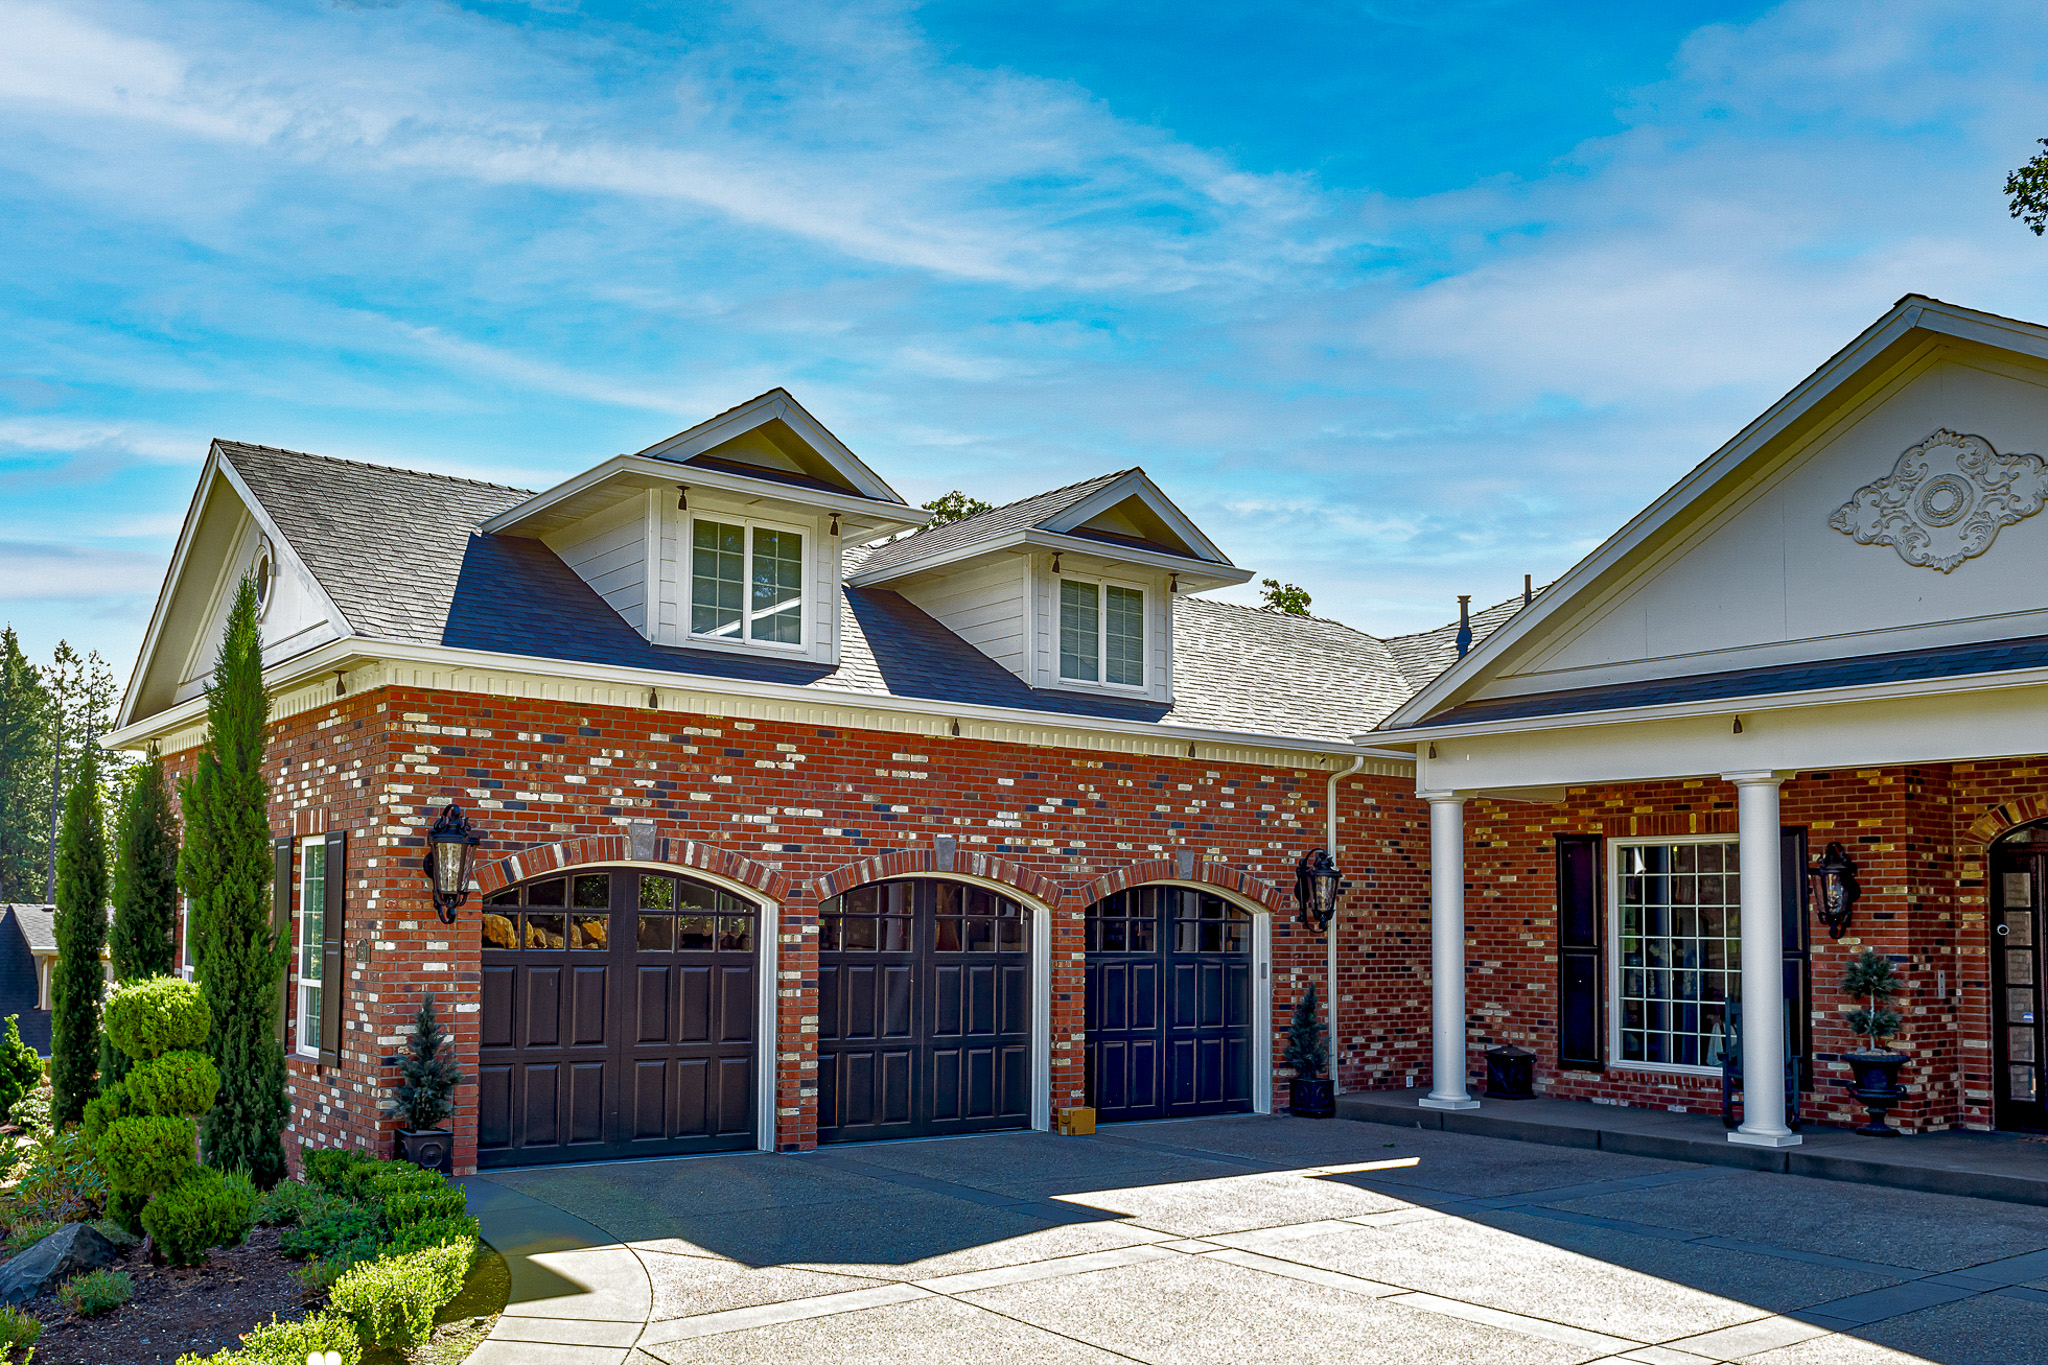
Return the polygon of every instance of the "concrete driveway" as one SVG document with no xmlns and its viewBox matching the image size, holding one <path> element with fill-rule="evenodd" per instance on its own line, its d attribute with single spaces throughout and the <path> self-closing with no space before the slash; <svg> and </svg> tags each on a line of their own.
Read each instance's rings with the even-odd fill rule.
<svg viewBox="0 0 2048 1365">
<path fill-rule="evenodd" d="M 2048 1209 L 1354 1122 L 1245 1117 L 1119 1126 L 1087 1139 L 1024 1133 L 835 1148 L 800 1156 L 746 1155 L 504 1172 L 469 1180 L 471 1207 L 513 1266 L 513 1303 L 473 1365 L 679 1365 L 697 1361 L 914 1365 L 1021 1358 L 1082 1362 L 1385 1362 L 1389 1365 L 1755 1362 L 1759 1365 L 2014 1365 L 2048 1359 Z"/>
</svg>

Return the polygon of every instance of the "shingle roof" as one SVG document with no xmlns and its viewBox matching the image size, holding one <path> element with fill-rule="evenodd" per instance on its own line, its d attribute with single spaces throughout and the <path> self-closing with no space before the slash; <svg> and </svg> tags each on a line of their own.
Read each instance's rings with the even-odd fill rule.
<svg viewBox="0 0 2048 1365">
<path fill-rule="evenodd" d="M 45 904 L 24 904 L 8 903 L 2 907 L 14 923 L 24 942 L 32 953 L 54 953 L 59 950 L 54 927 L 55 906 Z"/>
<path fill-rule="evenodd" d="M 1133 470 L 1122 470 L 1030 497 L 936 527 L 924 529 L 875 548 L 862 563 L 863 570 L 890 568 L 943 552 L 994 540 L 1010 533 L 1036 527 L 1064 512 Z"/>
<path fill-rule="evenodd" d="M 1470 701 L 1415 723 L 1413 729 L 1489 721 L 1575 714 L 1657 705 L 1778 695 L 1830 688 L 1977 675 L 2048 667 L 2048 635 L 1986 643 L 1901 651 L 1890 653 Z"/>
<path fill-rule="evenodd" d="M 538 539 L 476 533 L 475 524 L 527 496 L 517 489 L 223 441 L 220 449 L 362 637 L 669 672 L 688 677 L 751 680 L 851 693 L 1340 741 L 1373 727 L 1411 690 L 1391 652 L 1378 639 L 1333 622 L 1177 596 L 1174 706 L 1112 696 L 1031 688 L 897 593 L 881 589 L 843 589 L 839 666 L 654 645 L 625 622 L 590 586 Z M 1118 474 L 1012 505 L 1037 522 L 1074 503 Z M 886 546 L 848 550 L 847 569 L 869 567 Z"/>
<path fill-rule="evenodd" d="M 1412 693 L 1430 682 L 1459 659 L 1456 643 L 1458 623 L 1454 620 L 1444 626 L 1404 636 L 1388 637 L 1385 642 L 1396 659 Z M 1469 616 L 1475 646 L 1513 617 L 1525 604 L 1518 595 Z"/>
</svg>

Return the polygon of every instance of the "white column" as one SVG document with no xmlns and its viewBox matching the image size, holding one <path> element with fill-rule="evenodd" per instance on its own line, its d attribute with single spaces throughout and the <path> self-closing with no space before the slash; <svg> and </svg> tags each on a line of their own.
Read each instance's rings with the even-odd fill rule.
<svg viewBox="0 0 2048 1365">
<path fill-rule="evenodd" d="M 1431 1093 L 1418 1102 L 1424 1108 L 1464 1110 L 1481 1107 L 1466 1090 L 1467 1050 L 1465 995 L 1465 967 L 1463 797 L 1451 792 L 1424 792 L 1431 814 L 1432 959 L 1433 973 L 1432 1012 L 1433 1068 Z"/>
<path fill-rule="evenodd" d="M 1767 1147 L 1799 1146 L 1801 1138 L 1786 1127 L 1781 881 L 1780 786 L 1785 774 L 1765 771 L 1724 774 L 1738 789 L 1742 1024 L 1743 1120 L 1738 1129 L 1727 1134 L 1730 1142 Z"/>
</svg>

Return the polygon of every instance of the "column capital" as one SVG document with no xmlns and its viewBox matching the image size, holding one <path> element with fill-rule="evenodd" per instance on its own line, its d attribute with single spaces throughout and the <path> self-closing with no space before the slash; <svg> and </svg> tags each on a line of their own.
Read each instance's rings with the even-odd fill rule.
<svg viewBox="0 0 2048 1365">
<path fill-rule="evenodd" d="M 1782 770 L 1747 770 L 1721 773 L 1722 779 L 1739 787 L 1746 786 L 1779 785 L 1795 776 L 1795 772 Z"/>
<path fill-rule="evenodd" d="M 1461 804 L 1468 799 L 1468 793 L 1448 789 L 1426 790 L 1418 789 L 1417 796 L 1432 804 Z"/>
</svg>

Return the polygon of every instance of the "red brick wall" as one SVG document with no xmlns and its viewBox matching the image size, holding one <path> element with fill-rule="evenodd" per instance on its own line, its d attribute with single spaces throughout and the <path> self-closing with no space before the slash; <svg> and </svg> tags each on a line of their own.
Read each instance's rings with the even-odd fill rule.
<svg viewBox="0 0 2048 1365">
<path fill-rule="evenodd" d="M 664 855 L 742 881 L 779 899 L 777 1145 L 796 1150 L 815 1143 L 817 901 L 865 878 L 929 870 L 941 835 L 956 840 L 956 871 L 984 873 L 1048 904 L 1052 912 L 1053 1107 L 1080 1102 L 1082 1092 L 1082 917 L 1086 904 L 1122 883 L 1176 877 L 1180 852 L 1195 853 L 1198 877 L 1273 908 L 1273 1025 L 1276 1059 L 1297 993 L 1312 979 L 1322 993 L 1325 942 L 1289 919 L 1294 859 L 1323 838 L 1328 772 L 1055 748 L 401 689 L 380 689 L 275 725 L 272 828 L 347 827 L 350 979 L 342 1067 L 291 1060 L 295 1134 L 311 1142 L 388 1146 L 397 1123 L 377 1111 L 406 1025 L 428 986 L 443 1000 L 465 1073 L 475 1072 L 480 944 L 473 905 L 452 930 L 434 920 L 419 867 L 426 825 L 447 801 L 460 801 L 487 834 L 477 863 L 487 890 L 504 879 L 507 856 L 526 854 L 516 872 L 527 877 L 561 860 L 622 860 L 631 852 L 625 821 L 652 821 Z M 1335 1057 L 1345 1087 L 1406 1084 L 1427 1057 L 1427 982 L 1405 950 L 1426 937 L 1426 811 L 1406 779 L 1357 776 L 1340 785 L 1341 863 L 1352 882 L 1341 927 Z M 475 1161 L 475 1087 L 458 1092 L 457 1168 Z M 367 969 L 353 967 L 362 938 L 374 938 Z"/>
</svg>

